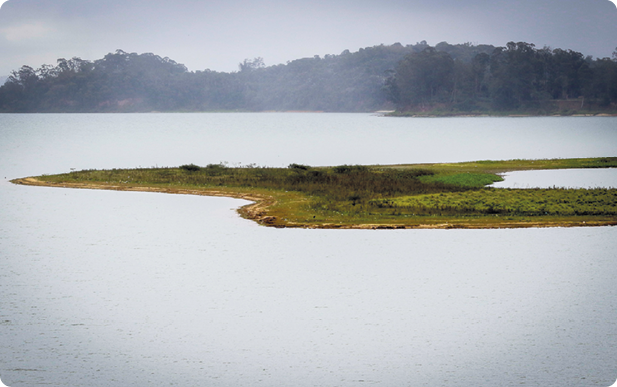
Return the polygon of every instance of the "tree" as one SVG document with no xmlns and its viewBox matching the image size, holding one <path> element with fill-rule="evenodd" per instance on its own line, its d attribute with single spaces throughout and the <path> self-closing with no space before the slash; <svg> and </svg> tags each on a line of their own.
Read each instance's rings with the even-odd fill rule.
<svg viewBox="0 0 617 387">
<path fill-rule="evenodd" d="M 418 53 L 413 53 L 406 56 L 398 65 L 396 71 L 396 85 L 395 89 L 398 94 L 398 102 L 401 107 L 404 106 L 419 105 L 423 106 L 437 102 L 448 102 L 454 83 L 454 62 L 448 53 L 436 51 L 433 47 L 429 47 Z"/>
<path fill-rule="evenodd" d="M 12 71 L 6 82 L 2 87 L 5 93 L 2 110 L 28 112 L 35 111 L 38 107 L 41 96 L 41 86 L 43 86 L 36 71 L 32 67 L 24 65 L 18 71 Z"/>
<path fill-rule="evenodd" d="M 538 67 L 536 66 L 534 45 L 523 42 L 510 42 L 504 47 L 497 47 L 491 56 L 491 81 L 489 87 L 490 94 L 494 108 L 507 110 L 512 109 L 516 109 L 522 106 L 526 103 L 534 99 L 535 83 L 537 81 Z"/>
<path fill-rule="evenodd" d="M 262 57 L 257 57 L 251 60 L 249 59 L 245 59 L 242 63 L 239 64 L 239 70 L 242 72 L 247 72 L 252 71 L 266 67 Z"/>
<path fill-rule="evenodd" d="M 488 89 L 487 85 L 487 81 L 490 75 L 490 55 L 483 53 L 479 53 L 472 59 L 471 66 L 471 75 L 473 78 L 473 94 L 475 98 L 485 95 Z"/>
<path fill-rule="evenodd" d="M 588 71 L 589 67 L 582 54 L 571 50 L 567 50 L 555 49 L 552 54 L 552 67 L 549 92 L 553 98 L 560 98 L 565 99 L 572 98 L 576 98 L 582 94 L 582 85 L 587 79 L 589 75 Z"/>
</svg>

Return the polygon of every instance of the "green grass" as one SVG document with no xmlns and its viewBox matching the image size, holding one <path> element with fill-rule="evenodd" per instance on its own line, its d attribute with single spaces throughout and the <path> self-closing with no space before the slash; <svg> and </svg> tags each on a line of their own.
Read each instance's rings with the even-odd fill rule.
<svg viewBox="0 0 617 387">
<path fill-rule="evenodd" d="M 582 158 L 560 159 L 517 159 L 496 161 L 492 160 L 486 160 L 456 163 L 415 164 L 407 164 L 383 166 L 382 168 L 393 168 L 397 169 L 416 168 L 420 168 L 432 171 L 439 174 L 454 173 L 478 172 L 483 173 L 501 173 L 511 171 L 534 170 L 559 169 L 600 168 L 612 168 L 617 167 L 617 157 L 602 157 L 600 158 Z"/>
<path fill-rule="evenodd" d="M 580 224 L 594 220 L 602 224 L 617 224 L 617 189 L 576 190 L 568 189 L 543 189 L 523 190 L 484 188 L 489 184 L 503 179 L 497 173 L 515 170 L 569 168 L 596 168 L 617 166 L 617 157 L 604 158 L 533 160 L 480 161 L 462 163 L 420 164 L 389 166 L 344 165 L 333 167 L 312 167 L 293 163 L 287 168 L 272 168 L 253 165 L 233 168 L 220 164 L 213 164 L 203 167 L 191 164 L 173 168 L 156 168 L 89 170 L 37 177 L 43 184 L 60 186 L 65 185 L 78 187 L 84 184 L 104 189 L 129 189 L 140 190 L 153 189 L 168 192 L 226 195 L 237 197 L 248 195 L 268 203 L 258 214 L 244 214 L 255 219 L 269 216 L 268 224 L 278 226 L 306 226 L 379 224 L 409 226 L 451 223 L 461 227 L 499 227 L 503 225 L 538 224 Z"/>
<path fill-rule="evenodd" d="M 504 181 L 501 176 L 490 173 L 481 173 L 467 172 L 465 173 L 430 175 L 421 177 L 420 180 L 424 182 L 438 182 L 450 185 L 456 185 L 466 187 L 480 188 L 495 182 Z"/>
<path fill-rule="evenodd" d="M 380 169 L 363 166 L 350 166 L 346 165 L 327 168 L 314 168 L 293 164 L 288 168 L 273 168 L 256 166 L 233 168 L 218 164 L 201 167 L 192 164 L 174 168 L 118 169 L 108 170 L 87 170 L 43 177 L 44 181 L 57 182 L 101 182 L 113 184 L 168 185 L 178 187 L 207 187 L 211 188 L 230 187 L 263 188 L 272 190 L 295 191 L 324 198 L 331 201 L 345 201 L 356 202 L 381 197 L 386 197 L 410 194 L 419 194 L 462 190 L 466 188 L 435 181 L 421 181 L 420 176 L 434 175 L 434 172 L 420 169 Z"/>
<path fill-rule="evenodd" d="M 454 193 L 421 195 L 401 197 L 388 200 L 374 201 L 374 205 L 384 208 L 397 208 L 408 213 L 427 214 L 496 214 L 522 216 L 554 215 L 559 216 L 592 215 L 617 216 L 617 189 L 502 189 L 488 188 L 480 190 Z"/>
</svg>

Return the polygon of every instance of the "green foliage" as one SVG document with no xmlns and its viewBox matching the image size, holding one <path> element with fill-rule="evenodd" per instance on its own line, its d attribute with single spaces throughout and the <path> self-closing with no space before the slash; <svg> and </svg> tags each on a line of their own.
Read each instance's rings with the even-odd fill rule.
<svg viewBox="0 0 617 387">
<path fill-rule="evenodd" d="M 444 52 L 440 52 L 433 48 L 429 47 L 421 52 L 409 54 L 398 64 L 397 71 L 396 85 L 399 95 L 399 103 L 406 103 L 410 105 L 423 105 L 444 101 L 448 101 L 454 84 L 454 61 L 448 53 Z"/>
<path fill-rule="evenodd" d="M 212 176 L 219 176 L 225 173 L 225 171 L 228 167 L 224 164 L 221 163 L 217 164 L 208 164 L 203 170 L 207 175 Z"/>
<path fill-rule="evenodd" d="M 368 167 L 360 165 L 340 165 L 342 166 L 337 166 L 332 169 L 334 173 L 341 174 L 363 173 L 367 172 L 368 171 Z"/>
<path fill-rule="evenodd" d="M 592 60 L 573 50 L 536 49 L 534 44 L 509 42 L 505 47 L 464 44 L 451 45 L 443 41 L 432 48 L 425 41 L 412 45 L 393 44 L 362 48 L 353 53 L 346 50 L 339 55 L 298 59 L 283 65 L 266 66 L 261 58 L 243 61 L 238 72 L 224 73 L 207 70 L 191 72 L 183 65 L 150 53 L 143 54 L 129 53 L 119 50 L 95 61 L 59 58 L 55 66 L 44 65 L 37 69 L 25 66 L 13 72 L 4 85 L 0 86 L 0 112 L 91 112 L 276 110 L 281 111 L 372 111 L 396 108 L 422 114 L 445 115 L 468 113 L 510 114 L 523 112 L 533 114 L 592 112 L 614 112 L 617 104 L 617 59 L 604 58 Z"/>
<path fill-rule="evenodd" d="M 44 177 L 49 181 L 71 181 L 102 182 L 120 184 L 188 186 L 220 187 L 243 187 L 260 188 L 284 191 L 296 191 L 310 195 L 318 206 L 325 203 L 327 208 L 336 208 L 340 205 L 346 206 L 350 200 L 354 204 L 376 198 L 404 195 L 454 191 L 467 189 L 463 187 L 450 186 L 439 182 L 422 182 L 419 177 L 432 174 L 432 172 L 419 169 L 398 170 L 394 169 L 374 169 L 364 166 L 341 166 L 330 168 L 311 169 L 295 168 L 242 167 L 231 168 L 220 164 L 211 164 L 203 168 L 190 164 L 175 168 L 164 168 L 115 170 L 90 170 Z"/>
<path fill-rule="evenodd" d="M 518 159 L 498 161 L 490 160 L 484 160 L 468 162 L 445 164 L 432 164 L 425 167 L 433 171 L 447 174 L 454 173 L 478 173 L 480 170 L 483 173 L 499 173 L 509 171 L 536 170 L 547 169 L 569 169 L 592 168 L 606 168 L 617 167 L 617 157 L 603 157 L 599 158 L 582 158 L 560 159 L 538 159 L 532 160 Z M 417 168 L 414 164 L 410 168 Z"/>
<path fill-rule="evenodd" d="M 305 171 L 310 169 L 310 166 L 299 164 L 292 163 L 287 167 L 293 170 L 301 171 Z"/>
<path fill-rule="evenodd" d="M 403 209 L 417 213 L 432 214 L 472 214 L 476 213 L 527 216 L 554 215 L 570 216 L 575 215 L 617 215 L 617 189 L 505 189 L 485 188 L 487 189 L 453 193 L 446 193 L 401 197 L 388 200 L 374 201 L 375 205 L 383 207 Z"/>
<path fill-rule="evenodd" d="M 201 170 L 201 167 L 194 164 L 189 164 L 187 165 L 183 165 L 179 167 L 180 169 L 191 172 L 195 172 Z"/>
<path fill-rule="evenodd" d="M 239 72 L 223 73 L 208 70 L 189 72 L 184 65 L 156 55 L 129 53 L 119 50 L 95 61 L 89 61 L 78 58 L 58 59 L 56 66 L 44 65 L 38 69 L 25 66 L 14 72 L 5 85 L 0 88 L 0 112 L 107 112 L 166 111 L 231 111 L 244 110 L 259 111 L 268 110 L 287 111 L 373 111 L 391 107 L 388 98 L 387 78 L 394 70 L 398 62 L 407 54 L 421 51 L 429 46 L 424 41 L 413 45 L 392 44 L 363 48 L 355 52 L 345 51 L 339 55 L 331 55 L 293 60 L 284 65 L 266 66 L 260 57 L 241 63 Z M 469 46 L 441 44 L 439 48 L 465 56 L 477 49 Z"/>
<path fill-rule="evenodd" d="M 452 185 L 456 185 L 478 188 L 500 181 L 504 181 L 502 177 L 491 173 L 468 173 L 450 174 L 427 176 L 422 179 L 424 181 L 434 181 Z"/>
<path fill-rule="evenodd" d="M 428 47 L 422 53 L 411 53 L 400 62 L 394 74 L 386 81 L 391 99 L 401 111 L 439 115 L 462 113 L 507 113 L 544 114 L 553 113 L 572 114 L 578 112 L 614 112 L 617 106 L 617 60 L 607 58 L 592 60 L 575 51 L 549 48 L 537 49 L 533 44 L 522 42 L 510 42 L 504 47 L 498 47 L 490 52 L 479 52 L 470 60 L 455 60 L 463 55 L 442 42 L 435 48 Z"/>
<path fill-rule="evenodd" d="M 238 80 L 228 74 L 208 71 L 189 73 L 186 67 L 168 58 L 162 58 L 151 53 L 144 54 L 128 53 L 119 50 L 93 62 L 77 58 L 67 59 L 59 58 L 56 66 L 45 65 L 36 70 L 26 66 L 13 74 L 5 85 L 0 88 L 0 111 L 9 112 L 114 112 L 196 110 L 236 109 L 242 104 L 243 98 Z"/>
</svg>

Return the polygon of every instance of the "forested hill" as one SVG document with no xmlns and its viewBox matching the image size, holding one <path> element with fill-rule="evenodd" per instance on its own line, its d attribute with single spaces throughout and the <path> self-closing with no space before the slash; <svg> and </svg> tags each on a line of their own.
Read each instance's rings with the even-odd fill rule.
<svg viewBox="0 0 617 387">
<path fill-rule="evenodd" d="M 0 110 L 5 111 L 31 112 L 36 111 L 73 111 L 77 112 L 140 111 L 290 110 L 333 111 L 368 111 L 379 109 L 387 103 L 382 87 L 389 73 L 405 55 L 425 49 L 428 45 L 422 42 L 411 46 L 394 45 L 370 47 L 352 53 L 347 50 L 340 54 L 294 60 L 286 64 L 266 67 L 261 58 L 246 60 L 239 65 L 239 71 L 231 73 L 216 72 L 211 70 L 189 72 L 186 67 L 170 59 L 151 54 L 127 53 L 121 50 L 94 61 L 79 59 L 58 59 L 56 66 L 43 66 L 37 70 L 26 65 L 12 74 L 7 85 L 0 89 Z M 476 50 L 467 46 L 464 51 Z M 491 46 L 484 50 L 491 51 Z"/>
<path fill-rule="evenodd" d="M 151 54 L 129 53 L 119 50 L 95 61 L 79 59 L 58 59 L 56 66 L 45 65 L 37 69 L 25 66 L 13 72 L 5 84 L 0 87 L 0 112 L 137 112 L 160 111 L 371 111 L 396 108 L 401 111 L 451 113 L 532 111 L 542 114 L 557 110 L 577 111 L 589 108 L 610 111 L 617 105 L 617 58 L 592 59 L 570 50 L 536 49 L 532 44 L 511 42 L 505 47 L 465 44 L 452 45 L 443 42 L 431 48 L 425 41 L 412 45 L 393 44 L 368 47 L 352 53 L 347 50 L 339 55 L 299 59 L 280 65 L 266 67 L 261 58 L 242 61 L 237 72 L 227 73 L 207 70 L 190 72 L 185 66 L 170 59 Z"/>
</svg>

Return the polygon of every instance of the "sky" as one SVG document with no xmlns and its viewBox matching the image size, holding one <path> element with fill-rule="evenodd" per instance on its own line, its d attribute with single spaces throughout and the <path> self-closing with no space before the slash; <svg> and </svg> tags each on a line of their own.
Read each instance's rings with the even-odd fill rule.
<svg viewBox="0 0 617 387">
<path fill-rule="evenodd" d="M 426 40 L 431 46 L 443 41 L 454 44 L 467 42 L 503 46 L 510 41 L 534 43 L 538 47 L 570 49 L 595 57 L 610 57 L 617 46 L 617 6 L 609 0 L 308 0 L 228 0 L 222 1 L 194 0 L 7 0 L 0 7 L 0 77 L 25 65 L 37 68 L 44 64 L 55 65 L 58 58 L 101 59 L 105 54 L 121 49 L 127 52 L 151 53 L 172 59 L 187 66 L 190 70 L 237 71 L 239 63 L 248 58 L 262 57 L 266 65 L 274 65 L 301 58 L 329 54 L 339 54 L 345 50 L 356 51 L 360 48 L 392 43 L 411 44 Z"/>
</svg>

